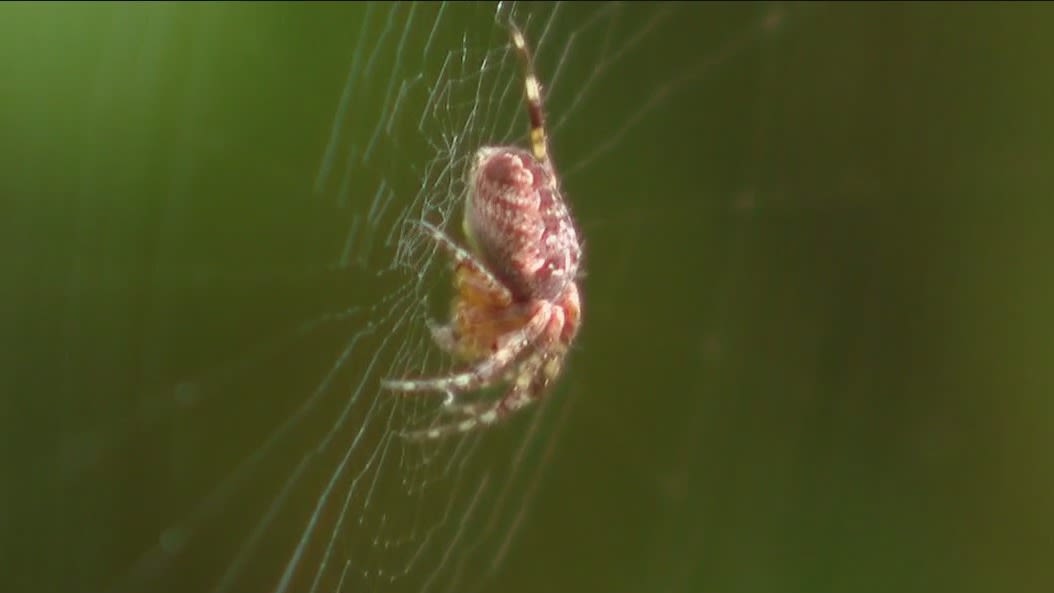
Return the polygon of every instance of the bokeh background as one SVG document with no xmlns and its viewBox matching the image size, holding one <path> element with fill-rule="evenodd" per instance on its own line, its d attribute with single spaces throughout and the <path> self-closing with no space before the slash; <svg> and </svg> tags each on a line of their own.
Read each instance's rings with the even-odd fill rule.
<svg viewBox="0 0 1054 593">
<path fill-rule="evenodd" d="M 575 170 L 565 185 L 587 240 L 586 323 L 563 385 L 553 427 L 509 550 L 494 571 L 465 581 L 485 591 L 691 592 L 1051 591 L 1054 587 L 1054 336 L 1052 256 L 1054 155 L 1054 8 L 1044 4 L 852 4 L 782 5 L 779 25 L 726 52 L 721 44 L 759 23 L 772 5 L 681 5 L 672 23 L 616 59 L 554 141 L 556 156 Z M 383 300 L 391 287 L 376 279 L 384 252 L 363 255 L 354 274 L 334 271 L 358 203 L 314 186 L 364 12 L 348 4 L 10 4 L 0 7 L 0 207 L 3 218 L 0 392 L 0 589 L 7 591 L 104 591 L 134 570 L 146 575 L 123 590 L 211 590 L 237 556 L 229 546 L 192 555 L 177 567 L 140 561 L 172 520 L 198 504 L 260 444 L 331 368 L 347 328 L 337 324 L 292 348 L 273 346 L 319 312 Z M 538 62 L 543 76 L 567 56 L 552 115 L 571 106 L 594 64 L 555 30 Z M 450 5 L 436 18 L 435 47 L 455 47 L 466 31 L 494 26 L 491 5 Z M 228 591 L 270 590 L 288 542 L 272 535 Z M 250 483 L 219 509 L 265 513 L 276 487 Z M 311 450 L 306 435 L 267 453 L 266 465 L 281 466 Z M 661 105 L 638 111 L 652 91 L 711 61 L 704 74 L 674 85 Z M 562 7 L 562 30 L 576 30 L 601 7 Z M 218 521 L 234 543 L 250 539 L 252 520 Z M 380 96 L 365 79 L 350 104 L 364 110 Z M 389 153 L 408 162 L 431 158 L 408 143 Z M 660 6 L 625 8 L 624 22 L 646 18 Z M 345 590 L 405 590 L 365 579 Z M 500 468 L 507 450 L 497 449 L 478 469 Z M 390 51 L 378 54 L 378 69 L 398 66 Z M 290 496 L 314 499 L 317 481 Z"/>
</svg>

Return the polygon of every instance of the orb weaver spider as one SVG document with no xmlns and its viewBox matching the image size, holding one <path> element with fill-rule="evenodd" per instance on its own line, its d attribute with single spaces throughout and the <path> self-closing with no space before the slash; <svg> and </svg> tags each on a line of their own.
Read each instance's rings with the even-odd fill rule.
<svg viewBox="0 0 1054 593">
<path fill-rule="evenodd" d="M 444 325 L 429 324 L 432 336 L 441 349 L 470 363 L 466 369 L 439 377 L 383 380 L 382 387 L 398 392 L 436 392 L 448 395 L 444 411 L 461 419 L 407 433 L 408 438 L 432 439 L 492 425 L 543 397 L 560 374 L 566 357 L 581 325 L 581 305 L 577 279 L 582 250 L 574 219 L 564 201 L 548 147 L 541 88 L 534 71 L 532 56 L 522 32 L 510 23 L 510 40 L 523 65 L 526 106 L 529 121 L 530 151 L 514 146 L 488 146 L 478 149 L 468 175 L 463 227 L 470 249 L 462 247 L 436 227 L 422 221 L 422 228 L 452 260 L 456 293 L 451 321 Z M 509 385 L 503 397 L 491 402 L 457 404 L 455 396 L 499 384 Z"/>
</svg>

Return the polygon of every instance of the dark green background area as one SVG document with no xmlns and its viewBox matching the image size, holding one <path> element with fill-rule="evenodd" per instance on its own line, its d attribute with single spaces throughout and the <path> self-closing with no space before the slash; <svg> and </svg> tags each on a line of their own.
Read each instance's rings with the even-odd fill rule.
<svg viewBox="0 0 1054 593">
<path fill-rule="evenodd" d="M 763 14 L 763 6 L 684 5 L 662 33 L 618 59 L 552 141 L 558 166 L 567 165 L 566 191 L 586 237 L 585 324 L 560 391 L 568 413 L 510 554 L 485 591 L 726 592 L 1048 591 L 1054 589 L 1054 411 L 1052 234 L 1054 162 L 1054 7 L 1041 4 L 817 4 L 788 6 L 780 29 L 723 58 L 719 47 Z M 385 254 L 373 253 L 355 274 L 333 273 L 349 224 L 333 189 L 312 189 L 364 10 L 350 5 L 11 5 L 0 6 L 0 345 L 0 584 L 2 591 L 96 591 L 111 581 L 156 539 L 156 530 L 197 502 L 295 406 L 288 394 L 311 390 L 332 364 L 344 330 L 337 326 L 272 365 L 253 354 L 320 312 L 383 298 L 388 287 L 374 280 Z M 465 28 L 492 26 L 490 6 L 451 8 L 436 36 L 436 47 L 456 47 Z M 549 108 L 555 123 L 593 67 L 584 48 L 571 55 Z M 680 85 L 633 127 L 626 123 L 655 89 L 714 57 L 716 66 Z M 191 382 L 221 396 L 189 417 L 177 409 L 199 394 L 179 388 Z M 560 21 L 566 32 L 586 22 L 596 7 L 567 6 Z M 543 77 L 559 60 L 559 27 L 538 62 Z M 189 571 L 217 575 L 229 559 L 205 557 Z M 427 158 L 408 137 L 401 158 Z M 627 7 L 626 23 L 660 8 Z M 616 134 L 618 142 L 594 160 L 585 159 Z M 249 498 L 237 504 L 263 511 L 268 501 Z"/>
</svg>

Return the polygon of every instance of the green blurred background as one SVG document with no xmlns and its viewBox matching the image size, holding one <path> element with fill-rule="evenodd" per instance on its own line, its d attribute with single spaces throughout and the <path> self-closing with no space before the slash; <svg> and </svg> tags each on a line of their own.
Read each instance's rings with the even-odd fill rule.
<svg viewBox="0 0 1054 593">
<path fill-rule="evenodd" d="M 587 243 L 586 323 L 561 390 L 564 414 L 535 479 L 511 547 L 494 574 L 463 579 L 485 591 L 714 592 L 1054 591 L 1054 432 L 1051 235 L 1054 140 L 1054 8 L 1046 4 L 851 4 L 781 5 L 779 26 L 762 31 L 768 5 L 712 4 L 674 7 L 675 17 L 622 54 L 611 48 L 609 74 L 579 90 L 596 64 L 597 46 L 564 38 L 606 8 L 565 5 L 538 59 L 542 74 L 563 69 L 549 106 L 553 123 L 575 108 L 552 142 Z M 385 299 L 383 228 L 351 273 L 334 272 L 353 216 L 369 204 L 314 185 L 366 9 L 348 4 L 26 4 L 0 6 L 0 206 L 3 210 L 3 363 L 0 390 L 4 474 L 0 498 L 0 590 L 103 591 L 132 570 L 144 573 L 124 590 L 209 590 L 237 557 L 235 547 L 194 555 L 176 568 L 141 560 L 162 529 L 208 496 L 326 374 L 349 328 L 337 326 L 290 350 L 270 346 L 321 312 Z M 490 4 L 423 6 L 415 18 L 436 20 L 435 48 L 454 49 L 470 32 L 500 47 Z M 272 590 L 277 570 L 262 567 L 287 554 L 302 516 L 243 561 L 251 568 L 228 591 Z M 414 123 L 381 140 L 384 164 L 412 189 L 428 152 L 417 146 Z M 423 40 L 387 38 L 377 29 L 375 68 L 415 76 L 396 50 Z M 432 566 L 422 561 L 394 585 L 364 577 L 344 590 L 423 590 Z M 276 491 L 273 484 L 255 500 L 253 485 L 223 504 L 260 516 Z M 368 115 L 384 94 L 361 79 L 349 104 Z M 307 435 L 266 455 L 278 467 L 311 451 Z M 631 32 L 664 8 L 657 5 L 618 8 Z M 711 61 L 714 67 L 670 87 L 665 102 L 640 111 L 656 90 Z M 253 523 L 232 521 L 221 526 L 234 543 L 250 538 Z M 498 448 L 471 471 L 499 471 L 508 451 Z M 347 131 L 351 150 L 367 145 L 369 127 Z M 380 4 L 372 22 L 407 14 Z M 762 32 L 727 52 L 728 40 L 751 30 Z M 523 7 L 545 23 L 554 6 Z M 318 481 L 291 495 L 313 501 Z"/>
</svg>

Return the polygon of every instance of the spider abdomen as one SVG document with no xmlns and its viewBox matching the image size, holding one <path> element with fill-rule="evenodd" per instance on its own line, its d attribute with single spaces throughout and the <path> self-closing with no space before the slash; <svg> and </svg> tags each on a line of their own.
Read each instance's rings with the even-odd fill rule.
<svg viewBox="0 0 1054 593">
<path fill-rule="evenodd" d="M 575 279 L 581 255 L 581 248 L 571 215 L 560 193 L 552 172 L 527 151 L 513 147 L 487 147 L 479 151 L 469 178 L 473 181 L 465 211 L 465 231 L 491 269 L 510 289 L 517 300 L 526 301 L 534 299 L 552 300 L 564 293 Z"/>
</svg>

